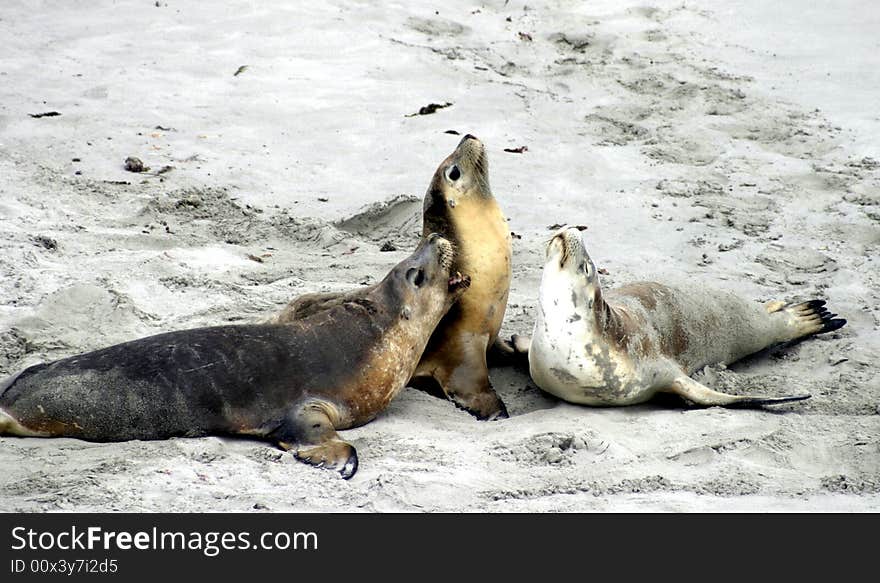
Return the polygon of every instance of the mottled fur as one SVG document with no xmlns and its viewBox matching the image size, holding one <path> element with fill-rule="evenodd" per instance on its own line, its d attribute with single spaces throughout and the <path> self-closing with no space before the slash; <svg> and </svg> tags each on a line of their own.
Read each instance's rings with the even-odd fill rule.
<svg viewBox="0 0 880 583">
<path fill-rule="evenodd" d="M 824 310 L 824 300 L 792 305 L 776 302 L 763 306 L 728 292 L 697 286 L 682 288 L 651 282 L 632 283 L 604 293 L 599 284 L 598 275 L 576 230 L 563 228 L 551 239 L 540 291 L 539 312 L 529 352 L 530 372 L 539 387 L 569 401 L 591 405 L 623 405 L 644 402 L 660 391 L 674 392 L 702 405 L 767 404 L 801 399 L 807 396 L 773 398 L 760 396 L 734 396 L 712 391 L 689 378 L 691 374 L 709 364 L 728 364 L 773 345 L 840 328 L 845 322 Z"/>
</svg>

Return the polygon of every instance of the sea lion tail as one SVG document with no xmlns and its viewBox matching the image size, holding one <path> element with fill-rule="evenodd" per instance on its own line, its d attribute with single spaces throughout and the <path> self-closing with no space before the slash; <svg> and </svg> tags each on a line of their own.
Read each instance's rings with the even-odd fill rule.
<svg viewBox="0 0 880 583">
<path fill-rule="evenodd" d="M 791 326 L 792 340 L 818 334 L 830 332 L 840 329 L 848 322 L 844 319 L 836 318 L 837 314 L 830 313 L 826 307 L 826 300 L 812 300 L 801 303 L 786 305 L 780 308 L 792 316 Z"/>
</svg>

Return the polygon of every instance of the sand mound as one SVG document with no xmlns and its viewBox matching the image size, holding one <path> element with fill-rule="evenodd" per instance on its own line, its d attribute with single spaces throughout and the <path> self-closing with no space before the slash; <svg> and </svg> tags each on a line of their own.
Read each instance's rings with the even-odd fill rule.
<svg viewBox="0 0 880 583">
<path fill-rule="evenodd" d="M 387 200 L 371 203 L 353 215 L 335 223 L 339 229 L 377 243 L 390 242 L 397 246 L 407 248 L 414 245 L 418 240 L 421 234 L 422 212 L 422 200 L 412 195 L 400 194 Z"/>
</svg>

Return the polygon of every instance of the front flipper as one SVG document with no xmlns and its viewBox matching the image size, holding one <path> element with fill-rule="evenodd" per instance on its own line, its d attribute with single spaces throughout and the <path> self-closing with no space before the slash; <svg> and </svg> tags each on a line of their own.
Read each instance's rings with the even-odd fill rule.
<svg viewBox="0 0 880 583">
<path fill-rule="evenodd" d="M 483 336 L 458 344 L 458 350 L 454 353 L 455 359 L 450 358 L 439 367 L 432 371 L 432 375 L 446 396 L 462 408 L 481 420 L 490 420 L 505 419 L 509 417 L 506 407 L 494 390 L 490 382 L 486 357 L 487 336 Z"/>
<path fill-rule="evenodd" d="M 809 399 L 811 395 L 801 395 L 781 397 L 757 396 L 747 396 L 731 395 L 713 390 L 686 376 L 679 376 L 666 391 L 676 394 L 700 406 L 710 406 L 743 407 L 767 405 L 772 405 Z"/>
<path fill-rule="evenodd" d="M 488 374 L 488 369 L 470 368 L 466 363 L 454 371 L 450 377 L 441 385 L 449 398 L 459 406 L 481 420 L 491 421 L 510 418 L 503 401 L 498 396 L 491 384 Z M 482 359 L 485 367 L 485 358 Z"/>
<path fill-rule="evenodd" d="M 459 407 L 481 420 L 493 420 L 509 417 L 506 408 L 494 390 L 490 382 L 487 361 L 487 353 L 490 339 L 488 334 L 476 334 L 453 329 L 432 337 L 415 371 L 407 385 L 435 396 L 451 400 Z"/>
<path fill-rule="evenodd" d="M 281 426 L 271 436 L 281 448 L 291 452 L 300 461 L 317 467 L 339 471 L 344 479 L 349 479 L 357 472 L 358 460 L 355 448 L 338 436 L 328 414 L 319 404 L 311 403 L 290 411 Z"/>
</svg>

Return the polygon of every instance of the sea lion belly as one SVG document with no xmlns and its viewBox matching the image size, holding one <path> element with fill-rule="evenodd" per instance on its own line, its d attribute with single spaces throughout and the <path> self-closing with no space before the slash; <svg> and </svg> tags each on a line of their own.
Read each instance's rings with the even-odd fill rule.
<svg viewBox="0 0 880 583">
<path fill-rule="evenodd" d="M 460 317 L 451 324 L 463 331 L 487 334 L 489 345 L 497 337 L 505 314 L 512 272 L 509 229 L 497 203 L 493 199 L 486 201 L 465 200 L 452 211 L 459 216 L 454 222 L 459 249 L 456 270 L 471 274 L 471 287 L 460 299 L 457 311 Z M 499 246 L 499 241 L 505 242 Z"/>
<path fill-rule="evenodd" d="M 653 391 L 645 390 L 640 374 L 630 358 L 610 345 L 605 339 L 598 337 L 590 330 L 569 323 L 563 326 L 549 324 L 539 315 L 536 322 L 529 352 L 529 362 L 530 374 L 535 383 L 544 390 L 566 401 L 593 406 L 627 405 L 646 401 L 653 395 Z"/>
</svg>

